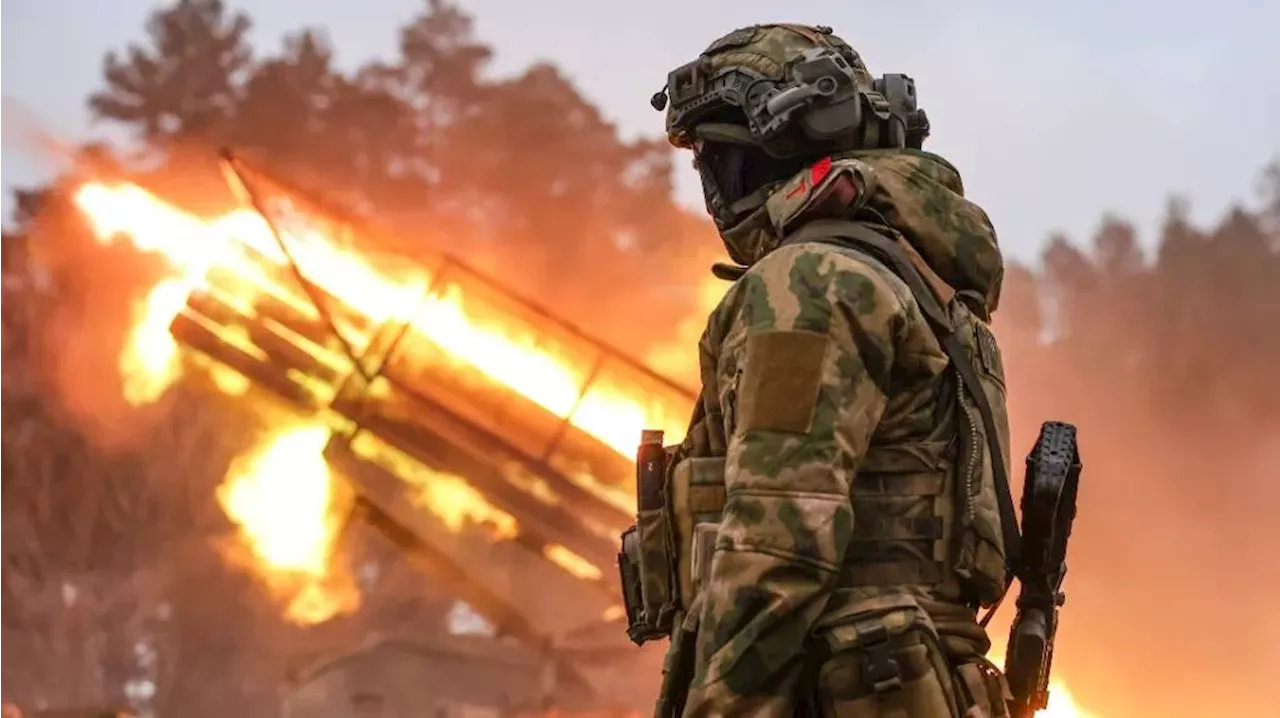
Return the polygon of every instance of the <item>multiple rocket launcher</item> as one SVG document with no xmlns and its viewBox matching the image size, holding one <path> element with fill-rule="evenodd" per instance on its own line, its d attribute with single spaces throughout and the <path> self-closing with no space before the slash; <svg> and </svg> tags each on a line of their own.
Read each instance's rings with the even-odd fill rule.
<svg viewBox="0 0 1280 718">
<path fill-rule="evenodd" d="M 303 416 L 323 415 L 334 429 L 325 453 L 329 465 L 352 487 L 365 517 L 385 530 L 432 574 L 503 634 L 551 655 L 563 686 L 583 699 L 613 690 L 591 674 L 608 670 L 606 657 L 633 662 L 642 654 L 626 641 L 614 563 L 618 533 L 631 521 L 632 461 L 576 425 L 571 414 L 562 417 L 468 367 L 418 328 L 432 319 L 400 310 L 397 318 L 379 322 L 306 277 L 306 261 L 296 263 L 266 191 L 350 233 L 350 221 L 235 157 L 225 156 L 227 174 L 267 220 L 288 261 L 284 265 L 245 245 L 246 272 L 223 266 L 212 268 L 169 327 L 179 344 L 248 379 L 254 392 L 265 392 Z M 692 394 L 493 283 L 455 258 L 440 257 L 433 270 L 423 270 L 422 304 L 456 292 L 469 309 L 532 332 L 538 346 L 551 347 L 577 367 L 588 367 L 572 412 L 598 381 L 631 388 L 632 394 L 684 410 L 693 400 Z M 417 497 L 423 484 L 460 476 L 488 505 L 463 507 L 474 519 L 485 520 L 484 510 L 506 518 L 506 529 L 484 533 L 449 521 L 445 511 L 425 511 Z"/>
</svg>

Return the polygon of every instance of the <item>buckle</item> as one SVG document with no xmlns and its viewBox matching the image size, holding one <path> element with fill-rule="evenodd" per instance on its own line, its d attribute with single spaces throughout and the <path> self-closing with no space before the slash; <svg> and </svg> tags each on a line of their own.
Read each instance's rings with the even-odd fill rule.
<svg viewBox="0 0 1280 718">
<path fill-rule="evenodd" d="M 858 634 L 858 641 L 863 650 L 863 672 L 873 691 L 878 694 L 900 689 L 902 684 L 900 667 L 890 654 L 889 647 L 889 634 L 882 621 L 868 621 L 855 624 Z"/>
</svg>

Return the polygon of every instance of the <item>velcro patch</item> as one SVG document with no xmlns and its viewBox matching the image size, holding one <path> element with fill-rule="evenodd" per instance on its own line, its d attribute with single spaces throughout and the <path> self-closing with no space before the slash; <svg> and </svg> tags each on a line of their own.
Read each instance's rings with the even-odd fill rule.
<svg viewBox="0 0 1280 718">
<path fill-rule="evenodd" d="M 753 42 L 762 31 L 759 26 L 751 26 L 735 30 L 713 42 L 702 54 L 710 55 L 721 51 L 745 46 Z"/>
<path fill-rule="evenodd" d="M 738 395 L 741 431 L 761 430 L 806 435 L 810 430 L 819 393 L 823 380 L 823 368 L 830 339 L 826 335 L 807 331 L 781 330 L 749 334 L 746 343 L 744 365 Z"/>
</svg>

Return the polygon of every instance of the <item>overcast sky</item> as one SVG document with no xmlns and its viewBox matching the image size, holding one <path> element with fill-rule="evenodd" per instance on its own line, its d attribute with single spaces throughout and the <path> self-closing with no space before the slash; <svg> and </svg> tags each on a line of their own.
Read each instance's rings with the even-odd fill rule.
<svg viewBox="0 0 1280 718">
<path fill-rule="evenodd" d="M 780 4 L 756 0 L 651 0 L 623 3 L 598 0 L 464 0 L 461 4 L 476 16 L 479 35 L 497 48 L 496 74 L 512 73 L 536 59 L 554 60 L 628 135 L 660 133 L 662 118 L 647 105 L 669 69 L 694 57 L 711 39 L 735 27 L 758 22 L 792 21 L 831 25 L 862 53 L 874 73 L 905 72 L 915 77 L 935 131 L 930 146 L 960 166 L 970 195 L 989 209 L 1005 246 L 1017 257 L 1031 258 L 1052 230 L 1086 239 L 1107 210 L 1132 219 L 1150 235 L 1171 192 L 1189 197 L 1197 220 L 1212 221 L 1233 201 L 1254 201 L 1258 171 L 1280 148 L 1280 3 L 1273 0 L 1078 0 L 1067 2 L 1000 0 L 901 0 L 895 3 L 828 0 Z M 11 107 L 19 104 L 65 138 L 82 139 L 103 130 L 91 126 L 83 98 L 99 83 L 102 54 L 141 37 L 145 16 L 160 3 L 142 0 L 7 0 L 3 6 L 0 70 L 5 101 L 4 190 L 42 180 L 54 169 L 14 140 Z M 254 42 L 264 51 L 276 48 L 283 33 L 307 25 L 325 28 L 344 66 L 353 67 L 372 57 L 394 57 L 397 26 L 423 6 L 422 0 L 237 0 L 228 4 L 248 10 L 256 23 Z M 687 163 L 679 162 L 681 198 L 701 203 Z"/>
</svg>

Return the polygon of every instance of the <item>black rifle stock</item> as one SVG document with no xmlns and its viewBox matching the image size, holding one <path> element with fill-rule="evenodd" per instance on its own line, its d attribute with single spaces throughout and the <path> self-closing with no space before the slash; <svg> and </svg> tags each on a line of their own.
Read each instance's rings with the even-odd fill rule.
<svg viewBox="0 0 1280 718">
<path fill-rule="evenodd" d="M 1044 422 L 1036 443 L 1028 457 L 1022 502 L 1022 562 L 1015 572 L 1021 584 L 1017 605 L 1017 613 L 1011 628 L 1005 672 L 1013 698 L 1011 718 L 1029 718 L 1047 705 L 1049 680 L 1058 621 L 1058 611 L 1065 601 L 1062 585 L 1067 571 L 1066 550 L 1076 510 L 1077 491 L 1081 465 L 1076 439 L 1076 428 L 1068 423 Z"/>
</svg>

